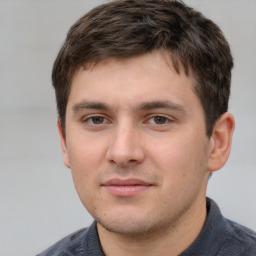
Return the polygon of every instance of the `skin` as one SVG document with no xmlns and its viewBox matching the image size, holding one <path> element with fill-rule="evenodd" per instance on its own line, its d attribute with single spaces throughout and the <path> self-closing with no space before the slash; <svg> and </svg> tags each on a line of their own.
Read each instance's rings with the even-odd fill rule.
<svg viewBox="0 0 256 256">
<path fill-rule="evenodd" d="M 83 204 L 97 222 L 99 236 L 104 253 L 111 256 L 134 255 L 177 255 L 184 251 L 196 238 L 200 232 L 206 219 L 206 193 L 209 171 L 215 171 L 224 165 L 229 155 L 234 124 L 233 116 L 226 112 L 216 123 L 211 137 L 206 136 L 206 132 L 203 108 L 193 88 L 193 77 L 176 73 L 166 53 L 161 51 L 154 52 L 124 60 L 108 59 L 87 70 L 79 69 L 73 78 L 71 90 L 67 105 L 65 138 L 58 122 L 60 136 L 65 165 L 71 169 L 76 189 Z M 114 179 L 118 181 L 144 181 L 143 186 L 108 186 L 108 182 Z"/>
</svg>

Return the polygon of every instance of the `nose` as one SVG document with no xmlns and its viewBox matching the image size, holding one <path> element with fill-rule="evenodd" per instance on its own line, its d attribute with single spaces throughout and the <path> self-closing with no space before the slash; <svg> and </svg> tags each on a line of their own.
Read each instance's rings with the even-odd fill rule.
<svg viewBox="0 0 256 256">
<path fill-rule="evenodd" d="M 120 167 L 125 167 L 139 164 L 143 162 L 145 158 L 145 152 L 144 152 L 142 139 L 136 128 L 131 125 L 124 124 L 115 128 L 110 139 L 109 146 L 106 155 L 107 160 L 113 164 L 115 164 Z"/>
</svg>

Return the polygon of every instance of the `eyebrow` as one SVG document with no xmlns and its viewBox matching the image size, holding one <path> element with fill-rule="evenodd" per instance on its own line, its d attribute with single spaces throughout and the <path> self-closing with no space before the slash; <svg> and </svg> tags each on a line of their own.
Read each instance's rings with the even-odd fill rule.
<svg viewBox="0 0 256 256">
<path fill-rule="evenodd" d="M 89 109 L 106 110 L 110 108 L 108 105 L 101 102 L 91 101 L 84 101 L 86 100 L 83 101 L 78 103 L 73 106 L 72 108 L 74 112 L 77 112 L 81 110 L 88 109 Z"/>
<path fill-rule="evenodd" d="M 147 110 L 151 110 L 160 108 L 173 110 L 181 112 L 186 112 L 185 108 L 181 105 L 172 101 L 166 100 L 155 100 L 157 101 L 152 101 L 141 103 L 135 108 L 135 109 L 143 111 Z M 74 112 L 78 112 L 85 109 L 105 110 L 108 110 L 112 108 L 107 104 L 101 102 L 95 101 L 90 101 L 84 100 L 80 102 L 75 104 L 72 108 Z"/>
<path fill-rule="evenodd" d="M 150 110 L 160 108 L 168 109 L 172 110 L 176 110 L 182 112 L 186 112 L 185 109 L 186 108 L 182 105 L 168 100 L 160 101 L 156 100 L 158 101 L 152 101 L 139 104 L 138 109 L 143 110 Z"/>
</svg>

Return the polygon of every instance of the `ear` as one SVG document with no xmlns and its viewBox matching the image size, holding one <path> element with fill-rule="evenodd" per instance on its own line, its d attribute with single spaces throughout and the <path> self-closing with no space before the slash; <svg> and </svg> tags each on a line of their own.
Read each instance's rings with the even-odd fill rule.
<svg viewBox="0 0 256 256">
<path fill-rule="evenodd" d="M 214 126 L 211 138 L 210 139 L 210 143 L 211 149 L 208 162 L 208 170 L 211 171 L 215 171 L 219 169 L 224 166 L 224 165 L 227 161 L 230 153 L 233 133 L 235 127 L 235 123 L 233 115 L 230 113 L 226 112 L 218 119 Z"/>
<path fill-rule="evenodd" d="M 67 149 L 66 144 L 66 139 L 62 130 L 61 124 L 59 119 L 58 118 L 57 125 L 59 134 L 61 145 L 63 157 L 64 163 L 69 169 L 70 167 L 69 158 Z"/>
</svg>

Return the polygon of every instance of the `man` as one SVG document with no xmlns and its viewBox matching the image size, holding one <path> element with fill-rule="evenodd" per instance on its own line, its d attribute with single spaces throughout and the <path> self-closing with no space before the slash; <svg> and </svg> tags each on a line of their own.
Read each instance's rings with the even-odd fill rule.
<svg viewBox="0 0 256 256">
<path fill-rule="evenodd" d="M 256 255 L 256 234 L 247 228 L 224 218 L 215 202 L 205 197 L 209 177 L 211 173 L 221 168 L 228 159 L 234 127 L 234 119 L 231 113 L 227 112 L 233 62 L 229 46 L 218 26 L 198 12 L 179 1 L 163 0 L 121 0 L 107 3 L 94 9 L 77 21 L 71 28 L 54 64 L 52 78 L 55 90 L 59 117 L 58 126 L 65 165 L 71 169 L 77 192 L 83 204 L 96 221 L 88 228 L 77 231 L 58 242 L 40 255 L 99 255 L 116 256 L 143 255 L 165 256 L 183 255 Z"/>
</svg>

